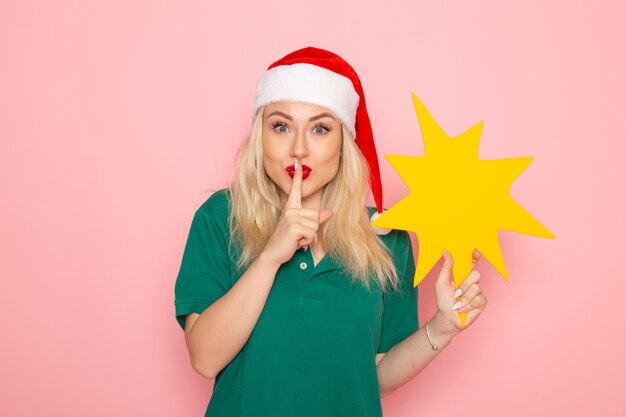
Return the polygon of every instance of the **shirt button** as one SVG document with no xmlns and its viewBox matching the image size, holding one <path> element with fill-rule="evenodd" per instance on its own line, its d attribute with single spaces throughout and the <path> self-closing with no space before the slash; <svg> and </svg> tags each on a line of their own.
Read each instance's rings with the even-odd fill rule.
<svg viewBox="0 0 626 417">
<path fill-rule="evenodd" d="M 302 271 L 303 270 L 307 269 L 307 265 L 308 266 L 305 262 L 301 262 L 303 263 L 300 263 L 300 267 Z"/>
</svg>

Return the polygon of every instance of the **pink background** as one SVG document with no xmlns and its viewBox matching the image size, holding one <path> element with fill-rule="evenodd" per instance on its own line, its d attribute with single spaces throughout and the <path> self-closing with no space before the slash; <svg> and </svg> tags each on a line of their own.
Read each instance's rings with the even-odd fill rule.
<svg viewBox="0 0 626 417">
<path fill-rule="evenodd" d="M 232 168 L 235 150 L 248 131 L 255 82 L 270 62 L 307 44 L 329 49 L 345 57 L 360 73 L 378 145 L 387 207 L 407 193 L 404 185 L 382 156 L 387 153 L 421 155 L 423 148 L 410 94 L 415 91 L 449 135 L 456 135 L 484 119 L 480 156 L 486 159 L 531 155 L 535 160 L 511 188 L 513 197 L 558 237 L 551 241 L 502 231 L 501 244 L 510 276 L 508 284 L 484 261 L 479 266 L 490 303 L 485 313 L 420 375 L 383 401 L 386 416 L 623 416 L 626 410 L 622 379 L 626 372 L 623 301 L 626 288 L 622 238 L 626 235 L 624 216 L 626 74 L 624 2 L 467 1 L 346 2 L 320 0 L 313 3 L 266 1 L 244 7 L 237 2 L 101 1 L 0 1 L 0 416 L 201 416 L 213 385 L 190 369 L 182 331 L 174 321 L 173 288 L 192 215 L 213 190 L 224 187 Z M 432 272 L 421 287 L 420 312 L 422 322 L 434 312 Z"/>
</svg>

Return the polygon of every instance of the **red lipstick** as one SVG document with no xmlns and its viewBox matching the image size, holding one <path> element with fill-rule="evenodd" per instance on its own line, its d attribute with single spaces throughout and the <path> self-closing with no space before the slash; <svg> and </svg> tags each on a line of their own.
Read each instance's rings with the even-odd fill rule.
<svg viewBox="0 0 626 417">
<path fill-rule="evenodd" d="M 311 168 L 306 165 L 302 164 L 301 169 L 303 170 L 302 175 L 302 179 L 305 180 L 308 178 L 312 170 Z M 295 171 L 295 166 L 293 165 L 289 165 L 291 166 L 286 167 L 287 174 L 293 179 Z"/>
</svg>

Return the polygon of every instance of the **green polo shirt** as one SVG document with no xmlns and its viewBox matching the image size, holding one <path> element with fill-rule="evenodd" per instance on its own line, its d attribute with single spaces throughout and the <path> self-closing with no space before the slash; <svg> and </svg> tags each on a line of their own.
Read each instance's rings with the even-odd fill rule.
<svg viewBox="0 0 626 417">
<path fill-rule="evenodd" d="M 403 231 L 394 230 L 380 238 L 390 250 L 402 285 L 399 291 L 391 290 L 383 295 L 376 287 L 369 293 L 361 284 L 353 284 L 338 262 L 326 256 L 314 267 L 310 251 L 297 250 L 290 261 L 280 267 L 263 310 L 249 339 L 234 359 L 216 376 L 212 395 L 205 416 L 235 417 L 340 417 L 382 416 L 375 360 L 375 354 L 385 352 L 418 329 L 417 289 L 413 288 L 414 262 L 409 235 Z M 201 313 L 230 289 L 242 274 L 234 267 L 233 254 L 229 255 L 229 192 L 221 189 L 212 195 L 195 213 L 175 286 L 175 308 L 177 322 L 184 329 L 186 314 Z"/>
</svg>

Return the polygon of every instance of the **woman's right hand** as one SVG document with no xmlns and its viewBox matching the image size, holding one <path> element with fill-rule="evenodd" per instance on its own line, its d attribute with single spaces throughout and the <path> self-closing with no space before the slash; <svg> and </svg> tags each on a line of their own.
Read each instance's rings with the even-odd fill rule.
<svg viewBox="0 0 626 417">
<path fill-rule="evenodd" d="M 262 253 L 269 261 L 274 262 L 280 265 L 290 260 L 297 249 L 301 247 L 308 247 L 314 239 L 316 233 L 320 225 L 332 217 L 333 213 L 332 209 L 326 209 L 319 211 L 312 209 L 302 208 L 301 202 L 302 182 L 302 168 L 298 166 L 295 171 L 288 199 L 279 219 L 277 226 L 267 243 Z M 301 165 L 298 160 L 297 165 Z"/>
</svg>

